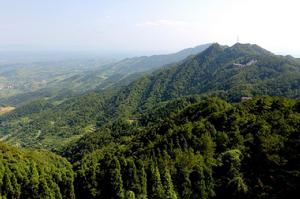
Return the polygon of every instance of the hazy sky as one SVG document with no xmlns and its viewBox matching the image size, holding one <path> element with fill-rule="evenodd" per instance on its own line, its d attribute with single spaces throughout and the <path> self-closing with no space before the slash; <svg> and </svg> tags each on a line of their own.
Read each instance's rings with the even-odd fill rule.
<svg viewBox="0 0 300 199">
<path fill-rule="evenodd" d="M 0 50 L 96 50 L 104 52 L 169 52 L 210 42 L 217 42 L 224 44 L 231 45 L 237 41 L 237 35 L 241 43 L 255 43 L 276 53 L 290 54 L 300 56 L 300 0 L 105 0 L 0 0 Z"/>
</svg>

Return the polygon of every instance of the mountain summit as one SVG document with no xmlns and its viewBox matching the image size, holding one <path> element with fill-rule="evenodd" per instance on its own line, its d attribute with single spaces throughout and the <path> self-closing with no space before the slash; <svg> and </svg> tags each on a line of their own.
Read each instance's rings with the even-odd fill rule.
<svg viewBox="0 0 300 199">
<path fill-rule="evenodd" d="M 157 102 L 191 94 L 215 94 L 220 95 L 230 100 L 236 101 L 240 100 L 242 96 L 267 95 L 280 95 L 292 97 L 299 97 L 299 91 L 300 69 L 300 65 L 293 59 L 275 55 L 256 45 L 244 44 L 236 44 L 231 47 L 222 46 L 216 43 L 201 53 L 186 60 L 167 69 L 157 71 L 152 74 L 134 82 L 125 89 L 128 98 L 132 90 L 134 93 L 139 86 L 139 92 L 142 92 L 141 102 L 139 103 L 139 107 L 148 103 L 153 100 Z M 123 90 L 117 98 L 122 98 Z"/>
</svg>

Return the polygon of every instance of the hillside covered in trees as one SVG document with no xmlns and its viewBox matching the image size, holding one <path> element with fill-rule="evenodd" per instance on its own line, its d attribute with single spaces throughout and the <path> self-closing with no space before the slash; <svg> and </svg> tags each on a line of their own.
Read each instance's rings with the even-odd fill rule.
<svg viewBox="0 0 300 199">
<path fill-rule="evenodd" d="M 198 94 L 202 96 L 218 96 L 228 101 L 237 102 L 244 98 L 263 95 L 278 96 L 284 96 L 292 98 L 298 98 L 300 93 L 300 64 L 292 57 L 278 56 L 256 45 L 238 43 L 231 47 L 221 46 L 215 43 L 203 52 L 163 69 L 158 70 L 149 75 L 145 75 L 126 86 L 121 86 L 103 90 L 93 91 L 81 96 L 72 98 L 58 105 L 52 104 L 45 100 L 36 101 L 21 107 L 10 113 L 0 117 L 0 134 L 6 142 L 27 147 L 44 148 L 59 152 L 65 146 L 73 143 L 86 135 L 96 132 L 119 118 L 130 120 L 136 118 L 160 105 L 160 103 L 180 97 Z"/>
<path fill-rule="evenodd" d="M 0 195 L 5 198 L 79 198 L 198 198 L 297 198 L 300 186 L 299 167 L 300 136 L 299 132 L 300 122 L 300 101 L 279 97 L 258 97 L 238 103 L 228 103 L 216 97 L 203 99 L 197 96 L 168 101 L 156 109 L 145 113 L 144 117 L 134 122 L 125 121 L 116 123 L 110 128 L 96 134 L 91 138 L 83 139 L 76 149 L 71 147 L 64 155 L 73 164 L 73 168 L 66 160 L 48 152 L 18 149 L 1 144 L 0 180 Z M 81 155 L 76 152 L 85 151 Z"/>
<path fill-rule="evenodd" d="M 299 192 L 299 130 L 300 118 L 299 101 L 280 98 L 262 97 L 236 104 L 229 104 L 224 101 L 214 98 L 210 98 L 188 106 L 169 114 L 170 116 L 161 121 L 152 121 L 136 135 L 120 135 L 119 142 L 112 142 L 85 156 L 78 162 L 73 163 L 77 174 L 75 182 L 78 187 L 77 193 L 80 198 L 204 198 L 295 198 Z M 127 132 L 133 131 L 127 128 Z"/>
</svg>

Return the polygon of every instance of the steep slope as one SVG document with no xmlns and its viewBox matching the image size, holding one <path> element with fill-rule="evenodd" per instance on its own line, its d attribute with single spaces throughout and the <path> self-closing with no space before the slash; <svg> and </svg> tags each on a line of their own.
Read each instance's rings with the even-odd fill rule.
<svg viewBox="0 0 300 199">
<path fill-rule="evenodd" d="M 174 66 L 167 69 L 158 71 L 150 75 L 138 80 L 119 92 L 113 100 L 113 104 L 119 105 L 115 111 L 121 113 L 143 112 L 142 110 L 150 108 L 156 103 L 182 96 L 194 94 L 214 94 L 219 95 L 231 101 L 239 101 L 243 96 L 248 97 L 259 95 L 278 95 L 298 98 L 300 95 L 300 65 L 293 59 L 275 55 L 255 45 L 245 44 L 237 44 L 229 48 L 214 44 L 202 53 Z"/>
<path fill-rule="evenodd" d="M 140 114 L 152 109 L 160 103 L 164 101 L 171 100 L 178 97 L 197 94 L 203 95 L 217 95 L 222 97 L 231 101 L 240 101 L 242 97 L 251 97 L 257 95 L 265 95 L 284 96 L 296 98 L 299 97 L 300 87 L 300 64 L 296 62 L 293 58 L 277 56 L 263 49 L 256 45 L 244 44 L 237 44 L 231 47 L 225 47 L 217 44 L 214 44 L 206 50 L 198 55 L 189 57 L 185 60 L 167 68 L 159 70 L 150 75 L 146 75 L 125 87 L 112 90 L 108 89 L 100 92 L 92 92 L 81 97 L 71 99 L 55 107 L 44 110 L 36 113 L 19 116 L 15 116 L 13 112 L 4 116 L 0 117 L 1 124 L 0 128 L 0 132 L 7 142 L 14 143 L 18 143 L 24 146 L 46 148 L 59 151 L 58 146 L 63 146 L 69 143 L 77 140 L 84 135 L 93 132 L 107 123 L 118 118 L 125 118 L 132 120 L 131 118 L 138 118 Z M 17 108 L 14 112 L 18 112 Z"/>
</svg>

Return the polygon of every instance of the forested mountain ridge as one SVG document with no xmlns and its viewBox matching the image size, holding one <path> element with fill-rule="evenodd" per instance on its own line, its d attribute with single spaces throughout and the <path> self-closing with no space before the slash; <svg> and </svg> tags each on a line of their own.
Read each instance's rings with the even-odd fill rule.
<svg viewBox="0 0 300 199">
<path fill-rule="evenodd" d="M 18 143 L 25 146 L 51 149 L 56 151 L 58 146 L 64 146 L 72 142 L 77 140 L 84 135 L 96 131 L 108 122 L 121 117 L 129 119 L 137 117 L 141 114 L 150 110 L 161 102 L 174 99 L 178 97 L 197 94 L 204 95 L 218 95 L 225 99 L 232 101 L 238 101 L 243 97 L 250 97 L 258 95 L 274 95 L 291 97 L 295 98 L 299 97 L 300 65 L 292 58 L 275 55 L 263 49 L 256 45 L 244 44 L 237 44 L 231 47 L 221 46 L 218 44 L 213 44 L 203 52 L 197 55 L 188 58 L 167 68 L 156 71 L 150 75 L 146 75 L 125 87 L 112 90 L 108 89 L 100 92 L 93 92 L 78 98 L 74 98 L 53 108 L 39 111 L 32 114 L 20 114 L 23 116 L 16 116 L 17 109 L 10 114 L 0 117 L 1 123 L 1 132 L 7 142 L 12 143 Z"/>
<path fill-rule="evenodd" d="M 127 104 L 129 104 L 133 111 L 137 111 L 149 108 L 154 104 L 162 101 L 193 94 L 215 94 L 223 97 L 231 101 L 239 101 L 243 96 L 250 97 L 257 95 L 275 95 L 293 97 L 299 97 L 300 87 L 300 66 L 295 60 L 275 55 L 255 45 L 245 44 L 237 44 L 231 47 L 225 47 L 218 44 L 214 44 L 203 52 L 169 68 L 157 71 L 134 82 L 124 89 L 119 92 L 113 100 L 113 104 L 120 104 L 119 111 L 125 113 L 129 111 Z"/>
</svg>

